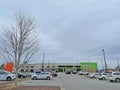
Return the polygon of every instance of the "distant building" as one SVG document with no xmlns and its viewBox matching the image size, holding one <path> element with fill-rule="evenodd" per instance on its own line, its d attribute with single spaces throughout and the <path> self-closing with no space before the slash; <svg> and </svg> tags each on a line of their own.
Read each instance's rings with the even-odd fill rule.
<svg viewBox="0 0 120 90">
<path fill-rule="evenodd" d="M 44 63 L 44 67 L 43 69 L 43 65 L 40 63 L 36 64 L 21 64 L 20 69 L 19 71 L 22 72 L 33 72 L 37 70 L 43 70 L 44 68 L 44 71 L 55 71 L 53 70 L 60 72 L 65 72 L 67 70 L 75 70 L 79 71 L 80 69 L 80 65 L 78 65 L 80 64 L 76 65 L 73 63 L 51 63 L 47 64 L 49 63 Z"/>
<path fill-rule="evenodd" d="M 98 71 L 98 68 L 97 63 L 91 62 L 82 62 L 77 64 L 73 63 L 44 63 L 44 68 L 42 63 L 32 64 L 21 64 L 20 67 L 19 72 L 28 72 L 32 73 L 39 70 L 50 71 L 51 71 L 66 72 L 67 70 L 72 71 L 72 70 L 81 71 L 79 70 L 90 72 L 94 72 Z M 15 69 L 14 67 L 13 72 Z"/>
</svg>

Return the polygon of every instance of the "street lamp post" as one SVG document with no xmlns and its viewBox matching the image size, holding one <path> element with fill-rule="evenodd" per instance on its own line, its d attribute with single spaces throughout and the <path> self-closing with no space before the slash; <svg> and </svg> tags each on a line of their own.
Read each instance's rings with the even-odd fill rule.
<svg viewBox="0 0 120 90">
<path fill-rule="evenodd" d="M 119 63 L 119 59 L 117 59 L 117 62 L 118 66 L 117 70 L 118 72 L 120 67 Z"/>
<path fill-rule="evenodd" d="M 107 72 L 107 66 L 105 54 L 105 50 L 103 48 L 102 52 L 103 51 L 104 62 L 105 66 L 105 72 Z"/>
<path fill-rule="evenodd" d="M 103 60 L 101 60 L 102 70 L 104 70 L 104 67 Z"/>
<path fill-rule="evenodd" d="M 48 60 L 48 70 L 50 73 L 50 60 Z"/>
</svg>

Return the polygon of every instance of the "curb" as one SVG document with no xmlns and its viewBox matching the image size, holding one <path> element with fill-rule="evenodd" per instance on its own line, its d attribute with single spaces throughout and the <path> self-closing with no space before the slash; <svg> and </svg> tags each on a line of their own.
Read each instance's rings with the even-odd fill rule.
<svg viewBox="0 0 120 90">
<path fill-rule="evenodd" d="M 61 90 L 65 90 L 65 88 L 61 87 L 60 86 Z"/>
</svg>

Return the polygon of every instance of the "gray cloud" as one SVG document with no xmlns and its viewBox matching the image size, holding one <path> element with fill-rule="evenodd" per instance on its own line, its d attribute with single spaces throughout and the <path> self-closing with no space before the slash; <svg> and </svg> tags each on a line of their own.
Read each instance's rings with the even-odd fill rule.
<svg viewBox="0 0 120 90">
<path fill-rule="evenodd" d="M 44 52 L 46 57 L 45 56 L 46 62 L 51 59 L 51 62 L 71 62 L 75 63 L 77 59 L 80 63 L 80 61 L 94 61 L 99 63 L 99 67 L 101 67 L 101 61 L 103 58 L 101 49 L 105 49 L 106 53 L 106 57 L 108 61 L 109 65 L 109 67 L 115 67 L 116 63 L 113 61 L 120 57 L 120 48 L 119 50 L 120 43 L 119 41 L 120 37 L 119 32 L 120 34 L 120 29 L 119 31 L 120 25 L 120 5 L 119 7 L 120 1 L 118 0 L 66 0 L 33 0 L 29 0 L 23 1 L 25 0 L 20 0 L 16 2 L 17 1 L 13 0 L 11 1 L 7 1 L 7 7 L 6 5 L 6 1 L 2 1 L 0 10 L 1 12 L 0 21 L 0 25 L 1 23 L 8 24 L 9 18 L 12 17 L 11 11 L 13 12 L 18 9 L 20 9 L 27 13 L 29 13 L 35 17 L 39 27 L 38 26 L 37 31 L 41 40 L 41 50 L 34 58 L 34 62 L 41 62 L 42 57 L 42 53 Z"/>
</svg>

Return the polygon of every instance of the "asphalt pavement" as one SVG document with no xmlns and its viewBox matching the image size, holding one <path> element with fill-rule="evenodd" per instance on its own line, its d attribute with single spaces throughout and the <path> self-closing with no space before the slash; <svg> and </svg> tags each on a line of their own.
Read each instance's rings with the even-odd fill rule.
<svg viewBox="0 0 120 90">
<path fill-rule="evenodd" d="M 62 84 L 63 82 L 63 88 L 64 86 L 65 90 L 120 90 L 120 83 L 112 83 L 109 81 L 101 81 L 97 79 L 91 79 L 85 76 L 75 75 L 71 74 L 73 75 L 64 75 L 60 77 Z"/>
<path fill-rule="evenodd" d="M 59 76 L 58 77 L 54 78 L 51 80 L 28 80 L 24 82 L 21 82 L 20 85 L 25 86 L 57 86 L 61 87 L 62 90 L 120 90 L 120 83 L 112 83 L 108 81 L 101 81 L 97 79 L 91 79 L 85 76 L 80 76 L 76 74 L 67 75 L 63 73 L 61 73 L 57 75 Z"/>
</svg>

